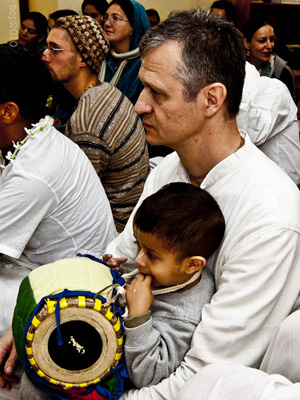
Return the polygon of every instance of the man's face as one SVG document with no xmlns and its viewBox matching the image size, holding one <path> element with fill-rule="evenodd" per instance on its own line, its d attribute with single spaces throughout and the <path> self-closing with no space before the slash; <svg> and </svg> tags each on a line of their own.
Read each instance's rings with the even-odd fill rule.
<svg viewBox="0 0 300 400">
<path fill-rule="evenodd" d="M 201 111 L 203 104 L 202 97 L 200 92 L 195 100 L 189 102 L 185 100 L 183 92 L 183 85 L 175 76 L 176 67 L 181 63 L 181 50 L 177 42 L 167 42 L 159 47 L 149 50 L 142 58 L 142 63 L 139 74 L 140 79 L 145 86 L 135 106 L 135 111 L 139 114 L 144 114 L 143 121 L 147 134 L 147 141 L 153 145 L 167 145 L 176 151 L 186 144 L 196 139 L 200 132 L 203 124 L 203 117 Z"/>
<path fill-rule="evenodd" d="M 42 61 L 46 64 L 52 77 L 54 81 L 65 83 L 70 82 L 77 75 L 80 62 L 81 62 L 81 57 L 79 53 L 76 49 L 68 33 L 63 29 L 55 28 L 51 30 L 47 39 L 48 47 L 44 52 L 42 57 Z"/>
</svg>

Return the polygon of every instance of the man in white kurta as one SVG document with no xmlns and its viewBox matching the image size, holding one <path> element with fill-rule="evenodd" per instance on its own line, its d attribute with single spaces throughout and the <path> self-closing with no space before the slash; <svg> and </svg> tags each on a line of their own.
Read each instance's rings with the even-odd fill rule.
<svg viewBox="0 0 300 400">
<path fill-rule="evenodd" d="M 51 126 L 51 118 L 48 122 L 49 126 L 29 137 L 27 141 L 20 148 L 13 161 L 9 161 L 0 178 L 0 195 L 1 199 L 0 218 L 0 251 L 3 255 L 0 259 L 0 265 L 4 268 L 0 270 L 0 337 L 10 325 L 20 280 L 33 269 L 41 265 L 50 263 L 63 258 L 75 257 L 77 253 L 99 256 L 106 246 L 116 235 L 110 207 L 104 190 L 90 162 L 78 146 Z"/>
<path fill-rule="evenodd" d="M 204 307 L 201 321 L 196 329 L 190 349 L 180 367 L 168 378 L 154 386 L 132 391 L 122 396 L 122 399 L 139 400 L 175 399 L 181 387 L 206 365 L 216 362 L 226 360 L 253 367 L 258 367 L 277 327 L 297 306 L 300 287 L 300 197 L 298 189 L 291 179 L 253 144 L 246 133 L 237 131 L 235 119 L 225 114 L 221 117 L 223 107 L 218 107 L 218 99 L 229 100 L 233 95 L 227 82 L 223 86 L 215 82 L 206 86 L 199 92 L 195 101 L 181 101 L 178 85 L 187 89 L 178 77 L 178 65 L 182 66 L 181 49 L 187 58 L 192 58 L 192 50 L 188 43 L 191 26 L 204 36 L 214 35 L 207 26 L 217 24 L 214 31 L 224 29 L 223 35 L 228 35 L 229 27 L 224 27 L 220 20 L 212 20 L 198 11 L 173 16 L 160 25 L 159 34 L 161 34 L 159 44 L 154 32 L 149 32 L 142 45 L 143 59 L 140 76 L 145 87 L 136 106 L 137 112 L 145 114 L 143 119 L 147 134 L 147 140 L 152 144 L 167 144 L 176 151 L 167 157 L 148 177 L 141 200 L 169 182 L 182 181 L 198 185 L 209 192 L 217 201 L 225 217 L 226 227 L 225 237 L 219 249 L 210 259 L 208 264 L 215 276 L 217 291 L 210 304 Z M 129 262 L 133 262 L 136 249 L 132 228 L 132 216 L 123 233 L 108 246 L 107 253 L 116 257 L 127 256 Z M 238 59 L 237 54 L 232 54 L 232 65 L 224 53 L 224 63 L 235 79 L 240 80 L 239 73 L 234 64 Z M 220 48 L 216 39 L 212 52 L 219 54 Z M 236 43 L 228 52 L 239 51 Z M 199 75 L 206 67 L 199 64 Z M 179 46 L 177 40 L 178 35 L 184 43 Z M 233 141 L 234 137 L 242 137 L 241 141 Z M 206 19 L 198 25 L 198 18 Z"/>
</svg>

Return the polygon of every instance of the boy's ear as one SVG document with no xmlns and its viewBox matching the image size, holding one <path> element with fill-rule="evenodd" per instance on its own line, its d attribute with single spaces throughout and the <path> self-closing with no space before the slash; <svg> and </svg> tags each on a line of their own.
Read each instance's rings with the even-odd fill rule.
<svg viewBox="0 0 300 400">
<path fill-rule="evenodd" d="M 204 267 L 206 263 L 206 259 L 204 257 L 198 256 L 193 256 L 184 260 L 184 269 L 186 274 L 192 274 L 200 270 Z"/>
</svg>

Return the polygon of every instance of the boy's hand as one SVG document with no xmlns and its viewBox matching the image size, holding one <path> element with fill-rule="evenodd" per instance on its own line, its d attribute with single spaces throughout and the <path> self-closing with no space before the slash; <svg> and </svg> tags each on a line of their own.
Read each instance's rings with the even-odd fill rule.
<svg viewBox="0 0 300 400">
<path fill-rule="evenodd" d="M 126 287 L 126 299 L 130 318 L 140 315 L 150 310 L 151 305 L 153 301 L 154 297 L 150 289 L 152 279 L 150 275 L 145 275 L 140 273 L 137 278 L 132 281 L 130 285 Z"/>
<path fill-rule="evenodd" d="M 115 269 L 119 271 L 120 269 L 120 265 L 126 262 L 127 261 L 127 257 L 113 258 L 114 257 L 110 254 L 104 254 L 102 258 L 102 260 L 106 263 L 107 263 L 110 268 L 110 269 L 115 270 Z"/>
</svg>

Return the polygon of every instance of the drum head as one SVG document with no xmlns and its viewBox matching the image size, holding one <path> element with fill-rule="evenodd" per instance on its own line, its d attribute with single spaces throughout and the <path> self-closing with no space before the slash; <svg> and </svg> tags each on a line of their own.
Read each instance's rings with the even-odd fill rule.
<svg viewBox="0 0 300 400">
<path fill-rule="evenodd" d="M 64 345 L 58 345 L 57 335 L 58 331 L 56 318 L 53 308 L 45 307 L 35 316 L 27 334 L 26 352 L 30 363 L 38 375 L 53 384 L 61 386 L 67 389 L 77 387 L 84 387 L 98 382 L 109 374 L 110 368 L 116 366 L 122 354 L 122 345 L 123 339 L 119 319 L 115 317 L 109 309 L 102 306 L 97 308 L 93 299 L 84 303 L 88 306 L 83 307 L 78 305 L 82 300 L 74 297 L 64 299 L 65 308 L 60 308 L 60 333 Z"/>
</svg>

